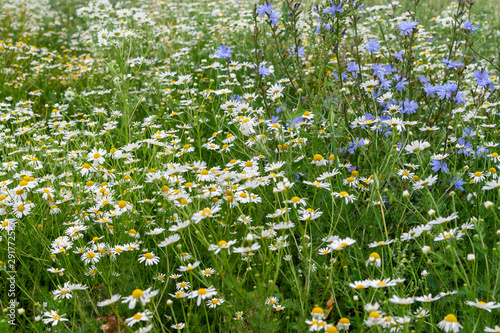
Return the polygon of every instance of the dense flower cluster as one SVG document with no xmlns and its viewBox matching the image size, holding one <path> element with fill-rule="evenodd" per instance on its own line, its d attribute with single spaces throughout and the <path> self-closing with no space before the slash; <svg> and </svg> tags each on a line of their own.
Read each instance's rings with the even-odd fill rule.
<svg viewBox="0 0 500 333">
<path fill-rule="evenodd" d="M 489 27 L 464 16 L 472 4 L 468 1 L 454 1 L 438 16 L 429 21 L 397 3 L 369 7 L 352 0 L 323 2 L 309 8 L 295 1 L 257 3 L 253 8 L 247 1 L 199 2 L 150 1 L 142 3 L 100 0 L 78 3 L 74 18 L 43 0 L 22 4 L 9 0 L 1 19 L 16 22 L 0 43 L 4 89 L 0 94 L 0 153 L 0 274 L 10 277 L 15 270 L 19 287 L 13 305 L 33 310 L 19 321 L 27 331 L 41 331 L 48 325 L 71 329 L 159 331 L 349 331 L 426 331 L 436 327 L 447 332 L 481 327 L 485 332 L 498 332 L 498 288 L 500 257 L 496 246 L 500 234 L 498 198 L 500 186 L 498 66 L 486 58 L 473 55 L 473 37 Z M 15 264 L 11 266 L 7 238 L 12 231 L 17 235 Z M 450 31 L 452 41 L 440 35 Z"/>
</svg>

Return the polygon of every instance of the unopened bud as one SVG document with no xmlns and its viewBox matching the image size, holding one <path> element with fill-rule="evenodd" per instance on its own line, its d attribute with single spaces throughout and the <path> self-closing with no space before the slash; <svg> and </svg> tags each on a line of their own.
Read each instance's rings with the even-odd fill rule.
<svg viewBox="0 0 500 333">
<path fill-rule="evenodd" d="M 490 201 L 486 201 L 485 203 L 484 201 L 484 205 L 486 209 L 490 209 L 490 208 L 494 207 L 494 203 Z"/>
<path fill-rule="evenodd" d="M 467 256 L 467 260 L 470 261 L 474 261 L 475 259 L 475 254 L 468 254 Z"/>
</svg>

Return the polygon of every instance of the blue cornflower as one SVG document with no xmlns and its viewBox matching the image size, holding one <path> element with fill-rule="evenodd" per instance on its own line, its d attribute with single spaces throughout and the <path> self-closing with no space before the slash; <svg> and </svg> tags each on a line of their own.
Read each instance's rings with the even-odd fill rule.
<svg viewBox="0 0 500 333">
<path fill-rule="evenodd" d="M 352 75 L 355 75 L 358 70 L 359 72 L 360 68 L 358 64 L 357 66 L 357 63 L 353 61 L 348 63 L 346 68 L 347 70 L 347 71 L 351 72 Z"/>
<path fill-rule="evenodd" d="M 447 64 L 447 69 L 460 68 L 458 67 L 464 66 L 463 62 L 454 62 L 446 58 L 443 58 L 442 61 L 442 63 Z"/>
<path fill-rule="evenodd" d="M 476 135 L 476 131 L 471 127 L 467 127 L 462 130 L 462 136 L 465 138 L 471 138 L 475 136 Z"/>
<path fill-rule="evenodd" d="M 364 147 L 365 145 L 365 139 L 363 138 L 356 137 L 354 140 L 349 142 L 348 144 L 349 148 L 347 150 L 350 154 L 354 154 L 355 150 L 358 148 Z"/>
<path fill-rule="evenodd" d="M 425 77 L 420 75 L 419 78 L 419 82 L 424 84 L 429 83 L 429 80 Z"/>
<path fill-rule="evenodd" d="M 335 17 L 336 12 L 344 12 L 344 10 L 345 9 L 341 8 L 342 4 L 342 2 L 339 3 L 339 5 L 335 5 L 333 1 L 331 3 L 331 7 L 325 8 L 323 11 L 323 13 L 330 13 L 332 14 L 332 18 Z"/>
<path fill-rule="evenodd" d="M 477 71 L 475 71 L 472 76 L 475 80 L 479 87 L 484 87 L 492 82 L 490 78 L 490 76 L 488 70 L 483 71 L 485 72 Z"/>
<path fill-rule="evenodd" d="M 259 74 L 263 76 L 262 77 L 270 76 L 272 72 L 271 71 L 270 69 L 266 68 L 266 66 L 264 65 L 260 65 L 258 71 L 259 69 Z"/>
<path fill-rule="evenodd" d="M 271 124 L 275 124 L 278 123 L 279 119 L 279 117 L 273 115 L 271 118 Z"/>
<path fill-rule="evenodd" d="M 268 14 L 272 13 L 271 12 L 274 7 L 275 6 L 269 3 L 269 5 L 266 1 L 263 5 L 258 5 L 256 12 L 258 13 L 261 19 L 266 13 Z"/>
<path fill-rule="evenodd" d="M 398 24 L 398 28 L 400 29 L 400 35 L 405 35 L 407 36 L 412 34 L 415 28 L 416 30 L 420 22 L 416 21 L 413 22 L 409 21 L 404 21 Z"/>
<path fill-rule="evenodd" d="M 401 51 L 397 51 L 392 54 L 392 56 L 394 56 L 397 60 L 402 61 L 404 60 L 402 56 L 404 55 L 405 51 L 403 50 Z"/>
<path fill-rule="evenodd" d="M 478 146 L 476 153 L 477 157 L 482 158 L 484 157 L 484 154 L 489 152 L 489 149 L 480 146 L 479 148 Z"/>
<path fill-rule="evenodd" d="M 431 164 L 432 168 L 431 168 L 434 172 L 438 172 L 440 171 L 448 174 L 449 170 L 446 163 L 442 160 L 431 160 L 430 166 Z"/>
<path fill-rule="evenodd" d="M 379 50 L 380 46 L 380 44 L 378 41 L 374 39 L 370 39 L 366 44 L 365 49 L 366 47 L 366 50 L 372 53 L 373 53 Z"/>
<path fill-rule="evenodd" d="M 269 21 L 273 26 L 276 25 L 279 21 L 280 16 L 281 18 L 281 14 L 277 12 L 273 12 L 273 11 L 269 13 Z"/>
<path fill-rule="evenodd" d="M 297 54 L 299 58 L 303 58 L 305 53 L 305 49 L 302 47 L 298 47 L 294 44 L 289 50 L 289 52 L 291 55 L 295 55 L 297 52 Z"/>
<path fill-rule="evenodd" d="M 435 87 L 436 91 L 435 92 L 439 97 L 441 99 L 445 98 L 450 99 L 458 89 L 458 85 L 455 83 L 447 83 L 443 85 L 436 85 Z"/>
<path fill-rule="evenodd" d="M 467 141 L 466 142 L 464 138 L 459 138 L 458 140 L 458 144 L 461 146 L 463 146 L 463 148 L 460 148 L 457 152 L 457 154 L 463 154 L 466 156 L 474 155 L 474 153 L 473 146 L 471 142 Z"/>
<path fill-rule="evenodd" d="M 457 103 L 458 105 L 463 104 L 467 101 L 466 100 L 463 93 L 457 92 L 454 98 L 454 99 Z"/>
<path fill-rule="evenodd" d="M 468 21 L 465 21 L 462 25 L 462 29 L 467 30 L 471 32 L 473 32 L 478 29 L 478 28 L 474 26 L 471 22 L 467 20 Z"/>
<path fill-rule="evenodd" d="M 372 64 L 371 68 L 374 72 L 373 74 L 378 77 L 381 78 L 383 78 L 386 73 L 386 71 L 383 65 L 375 63 L 376 64 Z"/>
<path fill-rule="evenodd" d="M 463 191 L 465 191 L 465 188 L 464 190 L 463 185 L 465 185 L 465 181 L 464 183 L 463 179 L 459 179 L 455 177 L 453 177 L 450 185 L 455 187 L 454 190 L 458 190 L 459 189 Z"/>
<path fill-rule="evenodd" d="M 227 59 L 231 58 L 232 50 L 228 47 L 224 45 L 221 45 L 216 51 L 215 55 L 219 58 L 222 59 Z"/>
<path fill-rule="evenodd" d="M 409 101 L 407 97 L 405 101 L 403 104 L 403 109 L 399 112 L 402 114 L 411 114 L 416 113 L 419 107 L 417 102 L 415 101 Z"/>
<path fill-rule="evenodd" d="M 277 108 L 276 109 L 276 113 L 280 113 L 284 111 L 281 109 L 283 108 L 279 107 Z"/>
<path fill-rule="evenodd" d="M 379 77 L 380 81 L 380 88 L 384 90 L 389 90 L 391 87 L 391 83 L 392 81 L 388 79 L 382 78 Z"/>
<path fill-rule="evenodd" d="M 405 89 L 405 85 L 408 85 L 409 83 L 406 78 L 402 77 L 398 74 L 397 73 L 394 77 L 394 79 L 397 83 L 396 86 L 396 90 L 400 91 Z"/>
</svg>

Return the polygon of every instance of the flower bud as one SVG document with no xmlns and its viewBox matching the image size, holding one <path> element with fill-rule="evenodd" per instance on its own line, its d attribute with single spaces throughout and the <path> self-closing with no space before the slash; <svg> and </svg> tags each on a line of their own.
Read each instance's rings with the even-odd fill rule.
<svg viewBox="0 0 500 333">
<path fill-rule="evenodd" d="M 431 209 L 428 211 L 428 214 L 430 217 L 434 215 L 436 212 L 435 210 Z"/>
<path fill-rule="evenodd" d="M 470 261 L 474 261 L 475 259 L 475 254 L 468 254 L 467 256 L 467 260 Z"/>
<path fill-rule="evenodd" d="M 423 248 L 422 246 L 422 251 L 424 254 L 428 254 L 430 252 L 431 248 L 428 246 L 424 246 Z"/>
<path fill-rule="evenodd" d="M 494 207 L 494 203 L 490 201 L 486 201 L 485 203 L 484 201 L 484 205 L 486 209 L 490 209 L 490 208 Z"/>
</svg>

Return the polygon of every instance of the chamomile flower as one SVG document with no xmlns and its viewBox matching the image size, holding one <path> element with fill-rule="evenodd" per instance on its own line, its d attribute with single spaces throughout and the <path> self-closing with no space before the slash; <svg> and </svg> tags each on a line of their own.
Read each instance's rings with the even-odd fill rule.
<svg viewBox="0 0 500 333">
<path fill-rule="evenodd" d="M 485 310 L 489 312 L 491 312 L 492 309 L 500 308 L 500 303 L 490 302 L 485 303 L 487 302 L 480 301 L 476 299 L 476 302 L 468 301 L 465 302 L 467 305 L 476 307 L 477 308 Z"/>
<path fill-rule="evenodd" d="M 151 318 L 152 312 L 149 310 L 145 310 L 147 311 L 137 313 L 131 317 L 126 319 L 125 322 L 128 326 L 132 326 L 136 323 L 140 322 L 141 321 L 149 321 Z"/>
<path fill-rule="evenodd" d="M 121 295 L 117 294 L 116 294 L 111 297 L 111 298 L 104 301 L 98 302 L 97 301 L 97 306 L 102 307 L 114 304 L 121 298 Z"/>
<path fill-rule="evenodd" d="M 459 332 L 459 330 L 464 327 L 463 326 L 459 324 L 456 316 L 452 314 L 448 314 L 442 321 L 438 323 L 438 327 L 446 332 L 455 332 L 453 333 Z"/>
<path fill-rule="evenodd" d="M 140 255 L 138 261 L 141 263 L 145 262 L 145 264 L 146 266 L 151 265 L 155 265 L 159 263 L 160 259 L 158 256 L 154 255 L 154 253 L 152 252 L 147 252 L 146 254 Z"/>
<path fill-rule="evenodd" d="M 207 268 L 202 270 L 201 269 L 200 274 L 205 277 L 209 277 L 215 274 L 216 273 L 215 269 L 211 268 Z"/>
<path fill-rule="evenodd" d="M 150 300 L 150 299 L 158 294 L 159 290 L 151 291 L 151 288 L 144 290 L 139 289 L 135 289 L 130 296 L 125 297 L 122 299 L 122 303 L 128 303 L 129 305 L 129 309 L 134 309 L 136 305 L 137 302 L 141 302 L 143 306 L 147 304 Z"/>
<path fill-rule="evenodd" d="M 196 262 L 192 264 L 188 264 L 187 266 L 181 266 L 177 269 L 182 272 L 187 271 L 191 271 L 200 265 L 201 262 L 200 261 L 196 261 Z"/>
<path fill-rule="evenodd" d="M 59 322 L 64 321 L 68 321 L 69 319 L 62 317 L 66 314 L 60 315 L 55 311 L 53 310 L 49 312 L 45 312 L 44 315 L 46 318 L 42 319 L 45 324 L 51 324 L 52 326 L 56 326 Z"/>
<path fill-rule="evenodd" d="M 378 266 L 376 267 L 381 267 L 382 261 L 380 255 L 376 252 L 372 252 L 369 257 L 366 261 L 366 266 L 373 265 Z"/>
<path fill-rule="evenodd" d="M 212 287 L 206 288 L 201 288 L 197 290 L 192 291 L 189 295 L 188 298 L 196 298 L 197 300 L 197 306 L 200 306 L 201 302 L 206 299 L 212 298 L 213 296 L 217 295 L 217 292 L 214 287 L 210 286 Z"/>
<path fill-rule="evenodd" d="M 215 297 L 211 299 L 206 301 L 206 305 L 210 308 L 215 308 L 221 305 L 225 302 L 225 300 L 221 298 L 215 298 Z"/>
</svg>

